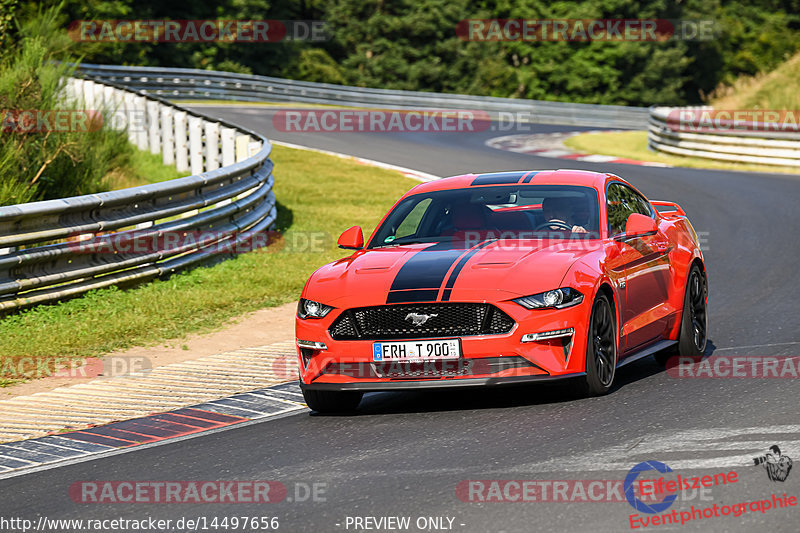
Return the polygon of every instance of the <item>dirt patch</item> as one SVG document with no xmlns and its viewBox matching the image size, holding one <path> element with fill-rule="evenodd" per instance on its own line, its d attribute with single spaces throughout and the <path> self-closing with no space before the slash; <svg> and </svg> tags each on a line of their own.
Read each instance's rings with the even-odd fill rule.
<svg viewBox="0 0 800 533">
<path fill-rule="evenodd" d="M 294 321 L 297 302 L 272 308 L 262 309 L 236 318 L 221 329 L 212 333 L 190 335 L 183 339 L 174 340 L 162 345 L 133 348 L 108 354 L 118 356 L 136 356 L 147 357 L 153 368 L 234 350 L 259 346 L 294 339 Z M 74 385 L 91 381 L 94 377 L 52 377 L 39 379 L 5 388 L 0 389 L 0 398 L 8 398 L 50 391 L 58 387 Z"/>
</svg>

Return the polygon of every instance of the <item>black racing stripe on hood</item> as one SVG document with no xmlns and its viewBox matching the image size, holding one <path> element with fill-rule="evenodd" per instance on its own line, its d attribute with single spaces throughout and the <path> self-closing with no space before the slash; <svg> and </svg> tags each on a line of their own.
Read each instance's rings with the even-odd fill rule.
<svg viewBox="0 0 800 533">
<path fill-rule="evenodd" d="M 435 302 L 438 294 L 438 289 L 418 289 L 416 290 L 390 291 L 387 297 L 386 304 L 404 303 Z"/>
<path fill-rule="evenodd" d="M 449 301 L 450 295 L 455 282 L 462 269 L 466 264 L 477 252 L 477 251 L 494 242 L 494 240 L 488 240 L 478 244 L 459 260 L 449 277 L 445 286 L 442 297 L 442 301 Z"/>
<path fill-rule="evenodd" d="M 411 289 L 438 289 L 442 284 L 447 273 L 453 264 L 466 250 L 462 247 L 454 247 L 451 242 L 442 242 L 418 251 L 405 262 L 398 272 L 390 288 L 391 291 Z"/>
</svg>

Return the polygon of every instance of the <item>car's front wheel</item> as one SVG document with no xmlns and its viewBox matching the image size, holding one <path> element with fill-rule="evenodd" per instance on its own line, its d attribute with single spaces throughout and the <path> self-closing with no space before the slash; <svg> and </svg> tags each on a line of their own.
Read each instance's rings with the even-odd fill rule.
<svg viewBox="0 0 800 533">
<path fill-rule="evenodd" d="M 605 394 L 610 390 L 614 379 L 617 359 L 617 342 L 615 320 L 615 316 L 612 305 L 606 295 L 598 294 L 593 305 L 589 325 L 586 355 L 586 375 L 576 383 L 576 392 L 581 396 L 597 396 Z"/>
<path fill-rule="evenodd" d="M 363 397 L 363 393 L 358 391 L 329 391 L 302 389 L 303 394 L 306 404 L 314 411 L 325 414 L 351 412 L 355 410 Z"/>
</svg>

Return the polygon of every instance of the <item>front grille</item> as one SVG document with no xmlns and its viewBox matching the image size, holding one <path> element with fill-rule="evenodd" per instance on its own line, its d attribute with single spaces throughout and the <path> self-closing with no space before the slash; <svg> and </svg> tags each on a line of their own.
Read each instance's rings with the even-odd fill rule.
<svg viewBox="0 0 800 533">
<path fill-rule="evenodd" d="M 511 317 L 493 305 L 472 303 L 431 303 L 424 304 L 390 305 L 351 309 L 344 312 L 334 321 L 329 330 L 332 337 L 336 340 L 375 340 L 398 339 L 437 338 L 508 333 L 515 323 Z M 428 319 L 422 324 L 414 326 L 410 315 L 429 315 Z"/>
</svg>

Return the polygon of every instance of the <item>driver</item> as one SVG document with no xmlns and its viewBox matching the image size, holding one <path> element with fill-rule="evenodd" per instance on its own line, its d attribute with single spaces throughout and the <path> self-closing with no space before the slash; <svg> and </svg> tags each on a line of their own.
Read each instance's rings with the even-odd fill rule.
<svg viewBox="0 0 800 533">
<path fill-rule="evenodd" d="M 542 206 L 542 210 L 545 218 L 551 230 L 563 230 L 567 227 L 571 227 L 571 231 L 575 233 L 586 233 L 587 231 L 583 226 L 575 224 L 576 220 L 576 211 L 580 206 L 580 202 L 578 199 L 563 197 L 549 197 L 544 199 Z"/>
</svg>

